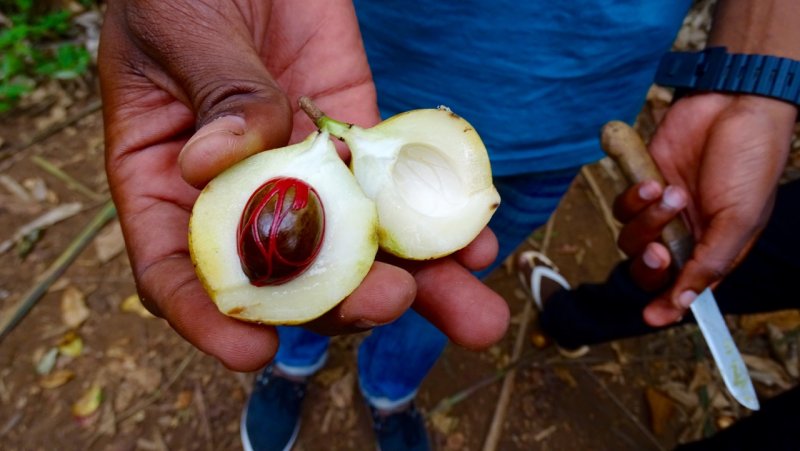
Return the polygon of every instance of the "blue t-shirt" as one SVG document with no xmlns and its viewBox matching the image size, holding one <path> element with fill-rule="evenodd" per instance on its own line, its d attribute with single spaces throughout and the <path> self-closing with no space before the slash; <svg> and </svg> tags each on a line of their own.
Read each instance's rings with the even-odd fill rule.
<svg viewBox="0 0 800 451">
<path fill-rule="evenodd" d="M 660 57 L 669 49 L 691 4 L 691 0 L 580 0 L 558 1 L 524 0 L 355 0 L 355 6 L 378 93 L 378 101 L 384 118 L 405 110 L 446 105 L 473 124 L 486 144 L 496 176 L 545 171 L 578 166 L 602 158 L 598 140 L 599 129 L 609 120 L 617 119 L 632 122 L 640 111 Z"/>
</svg>

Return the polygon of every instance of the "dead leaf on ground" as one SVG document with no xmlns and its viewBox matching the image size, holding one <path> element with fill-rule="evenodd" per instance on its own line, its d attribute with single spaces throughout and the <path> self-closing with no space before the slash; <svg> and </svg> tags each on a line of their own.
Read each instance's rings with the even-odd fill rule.
<svg viewBox="0 0 800 451">
<path fill-rule="evenodd" d="M 62 321 L 69 327 L 75 329 L 79 327 L 90 315 L 90 311 L 86 305 L 84 295 L 80 290 L 73 286 L 66 288 L 62 296 L 61 303 Z"/>
<path fill-rule="evenodd" d="M 190 406 L 192 402 L 193 394 L 192 390 L 183 390 L 178 394 L 174 403 L 173 408 L 177 410 L 184 410 Z"/>
<path fill-rule="evenodd" d="M 315 383 L 317 383 L 325 387 L 329 387 L 334 383 L 342 378 L 346 370 L 345 366 L 339 366 L 331 368 L 327 368 L 319 372 L 314 378 Z"/>
<path fill-rule="evenodd" d="M 606 362 L 606 363 L 590 366 L 593 371 L 605 373 L 611 376 L 613 381 L 621 383 L 624 381 L 623 372 L 622 366 L 616 362 Z"/>
<path fill-rule="evenodd" d="M 125 248 L 125 244 L 124 239 L 119 221 L 115 220 L 104 228 L 97 236 L 94 241 L 94 246 L 98 260 L 101 264 L 106 263 L 121 253 Z"/>
<path fill-rule="evenodd" d="M 40 379 L 39 384 L 42 388 L 49 389 L 53 389 L 64 385 L 75 377 L 75 373 L 73 371 L 66 369 L 57 370 L 45 376 Z"/>
<path fill-rule="evenodd" d="M 693 392 L 697 391 L 699 387 L 706 386 L 710 384 L 713 378 L 707 362 L 698 362 L 695 366 L 695 371 L 692 379 L 689 385 L 689 390 Z"/>
<path fill-rule="evenodd" d="M 783 364 L 784 368 L 791 377 L 796 379 L 800 377 L 800 359 L 798 356 L 798 341 L 792 337 L 788 337 L 777 327 L 768 322 L 767 326 L 767 333 L 771 349 L 776 358 Z"/>
<path fill-rule="evenodd" d="M 72 412 L 75 417 L 82 419 L 89 417 L 97 411 L 101 404 L 103 399 L 103 389 L 98 385 L 93 385 L 72 405 Z"/>
<path fill-rule="evenodd" d="M 73 331 L 70 331 L 61 339 L 58 345 L 58 349 L 61 354 L 71 357 L 77 357 L 81 355 L 83 350 L 83 340 L 78 334 Z"/>
<path fill-rule="evenodd" d="M 39 358 L 36 363 L 36 373 L 42 375 L 46 375 L 50 373 L 53 369 L 56 363 L 58 355 L 58 349 L 54 347 L 50 349 Z"/>
<path fill-rule="evenodd" d="M 771 324 L 779 329 L 783 332 L 788 332 L 793 330 L 800 329 L 800 310 L 784 310 L 782 311 L 744 315 L 740 316 L 740 327 L 751 336 L 760 334 L 766 332 L 766 324 Z"/>
<path fill-rule="evenodd" d="M 791 388 L 791 384 L 783 366 L 773 360 L 755 355 L 743 354 L 742 356 L 745 363 L 750 371 L 751 377 L 755 380 L 767 386 L 776 386 L 784 390 Z"/>
<path fill-rule="evenodd" d="M 659 389 L 682 407 L 688 411 L 693 410 L 699 407 L 699 401 L 697 393 L 694 391 L 690 391 L 688 387 L 681 383 L 672 381 L 674 382 L 668 382 L 660 386 Z"/>
<path fill-rule="evenodd" d="M 651 387 L 646 387 L 645 394 L 649 409 L 651 422 L 651 428 L 654 434 L 661 437 L 666 431 L 669 423 L 673 417 L 675 412 L 675 405 L 670 398 L 656 389 Z"/>
<path fill-rule="evenodd" d="M 430 420 L 433 429 L 442 434 L 448 435 L 454 431 L 458 424 L 458 418 L 451 416 L 447 415 L 442 412 L 436 412 L 431 415 Z"/>
<path fill-rule="evenodd" d="M 557 377 L 565 383 L 572 388 L 576 388 L 578 384 L 574 377 L 568 369 L 563 367 L 554 367 L 553 370 Z"/>
<path fill-rule="evenodd" d="M 132 294 L 124 299 L 120 305 L 120 308 L 123 312 L 136 314 L 143 318 L 155 318 L 155 316 L 146 309 L 143 305 L 140 298 L 137 294 Z"/>
<path fill-rule="evenodd" d="M 340 379 L 331 385 L 329 391 L 329 395 L 334 406 L 339 409 L 344 409 L 348 408 L 352 405 L 352 401 L 354 388 L 354 381 L 355 377 L 353 372 L 349 372 Z"/>
</svg>

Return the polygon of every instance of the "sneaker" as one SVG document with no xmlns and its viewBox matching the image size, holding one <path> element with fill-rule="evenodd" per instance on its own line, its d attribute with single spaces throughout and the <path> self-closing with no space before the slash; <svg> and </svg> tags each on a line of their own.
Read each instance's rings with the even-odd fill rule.
<svg viewBox="0 0 800 451">
<path fill-rule="evenodd" d="M 407 408 L 387 414 L 382 413 L 370 405 L 370 410 L 378 444 L 378 451 L 426 451 L 431 449 L 424 419 L 412 402 Z"/>
<path fill-rule="evenodd" d="M 262 371 L 257 378 L 252 392 L 242 415 L 240 426 L 240 431 L 243 449 L 247 451 L 288 451 L 295 444 L 300 426 L 301 405 L 306 393 L 307 382 L 290 380 L 274 373 L 273 366 L 270 365 Z"/>
<path fill-rule="evenodd" d="M 538 311 L 543 311 L 549 298 L 558 291 L 571 288 L 568 282 L 560 273 L 556 265 L 543 253 L 532 250 L 522 252 L 517 256 L 516 263 L 517 273 L 521 283 L 526 288 Z M 578 358 L 589 352 L 589 346 L 582 346 L 576 349 L 568 349 L 557 346 L 559 353 L 563 356 L 569 358 Z"/>
</svg>

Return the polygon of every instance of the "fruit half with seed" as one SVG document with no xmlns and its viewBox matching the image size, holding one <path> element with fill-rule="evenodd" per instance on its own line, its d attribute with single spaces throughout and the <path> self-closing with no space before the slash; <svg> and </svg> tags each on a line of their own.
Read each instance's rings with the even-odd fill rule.
<svg viewBox="0 0 800 451">
<path fill-rule="evenodd" d="M 446 108 L 412 110 L 392 117 L 371 128 L 363 128 L 337 121 L 325 115 L 307 98 L 301 98 L 301 106 L 319 128 L 345 141 L 352 153 L 351 168 L 365 194 L 375 202 L 378 210 L 380 247 L 387 252 L 406 259 L 425 260 L 446 256 L 464 247 L 475 239 L 488 222 L 499 205 L 500 197 L 493 184 L 490 163 L 486 149 L 477 132 L 467 121 Z"/>
<path fill-rule="evenodd" d="M 221 312 L 243 320 L 271 324 L 295 324 L 307 322 L 324 314 L 357 288 L 372 266 L 377 250 L 377 216 L 374 203 L 365 196 L 346 166 L 339 157 L 327 132 L 313 134 L 298 144 L 257 154 L 233 166 L 212 180 L 203 190 L 194 205 L 190 223 L 189 245 L 198 277 Z"/>
</svg>

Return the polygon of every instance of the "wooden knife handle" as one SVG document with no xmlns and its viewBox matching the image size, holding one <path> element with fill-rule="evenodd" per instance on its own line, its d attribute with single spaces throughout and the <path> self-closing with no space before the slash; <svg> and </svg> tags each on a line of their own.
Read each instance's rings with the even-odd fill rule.
<svg viewBox="0 0 800 451">
<path fill-rule="evenodd" d="M 602 128 L 601 135 L 601 145 L 605 153 L 614 160 L 631 185 L 647 180 L 654 180 L 665 186 L 665 181 L 658 168 L 652 159 L 643 140 L 633 128 L 621 121 L 611 121 Z M 662 233 L 662 238 L 672 255 L 674 265 L 681 269 L 691 256 L 694 243 L 692 237 L 683 220 L 680 216 L 667 224 Z"/>
</svg>

